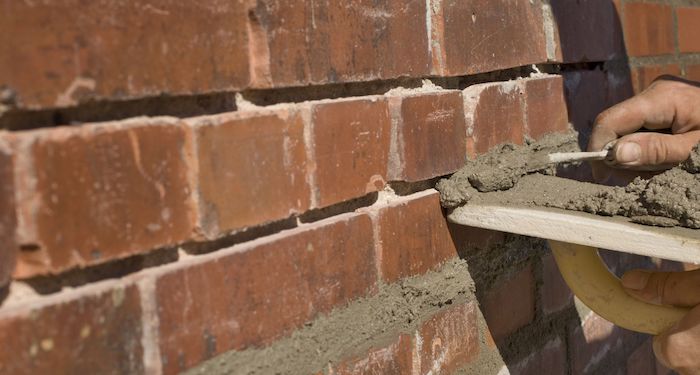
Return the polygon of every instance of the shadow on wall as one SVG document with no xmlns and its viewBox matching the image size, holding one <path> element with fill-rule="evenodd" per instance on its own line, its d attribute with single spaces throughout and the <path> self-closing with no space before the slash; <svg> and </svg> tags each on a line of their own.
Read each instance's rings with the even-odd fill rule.
<svg viewBox="0 0 700 375">
<path fill-rule="evenodd" d="M 560 276 L 545 241 L 469 228 L 466 232 L 475 232 L 465 238 L 464 228 L 452 229 L 453 238 L 462 258 L 467 260 L 471 274 L 475 281 L 479 303 L 486 322 L 494 340 L 490 362 L 504 364 L 510 374 L 526 374 L 635 373 L 640 369 L 654 374 L 656 367 L 648 336 L 619 328 L 603 320 L 582 305 L 576 304 Z M 595 118 L 600 112 L 632 96 L 634 89 L 623 34 L 621 16 L 612 0 L 573 1 L 569 0 L 551 0 L 551 15 L 554 27 L 547 32 L 556 42 L 556 49 L 549 48 L 549 52 L 561 66 L 570 122 L 579 133 L 580 147 L 586 148 Z M 654 262 L 649 258 L 614 252 L 600 251 L 612 271 L 619 275 L 632 268 L 654 268 L 679 269 L 679 265 L 672 262 Z M 589 166 L 568 172 L 568 177 L 589 181 L 593 179 Z M 484 364 L 474 364 L 475 372 Z"/>
</svg>

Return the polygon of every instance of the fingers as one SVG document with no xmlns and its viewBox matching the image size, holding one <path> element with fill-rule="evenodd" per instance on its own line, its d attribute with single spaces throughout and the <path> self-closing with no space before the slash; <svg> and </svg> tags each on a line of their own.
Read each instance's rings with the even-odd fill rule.
<svg viewBox="0 0 700 375">
<path fill-rule="evenodd" d="M 633 270 L 625 274 L 622 278 L 622 284 L 628 294 L 643 301 L 656 304 L 661 304 L 690 307 L 700 305 L 700 270 L 684 272 L 653 272 L 642 270 Z"/>
<path fill-rule="evenodd" d="M 683 375 L 700 374 L 700 356 L 698 356 L 698 347 L 700 347 L 700 307 L 696 307 L 687 314 L 677 325 L 666 332 L 654 338 L 653 348 L 656 356 L 662 364 L 677 371 Z"/>
<path fill-rule="evenodd" d="M 661 170 L 666 169 L 683 161 L 688 158 L 692 149 L 700 140 L 700 130 L 696 130 L 681 134 L 638 133 L 625 136 L 620 139 L 613 148 L 615 159 L 613 165 L 619 168 L 638 170 Z"/>
</svg>

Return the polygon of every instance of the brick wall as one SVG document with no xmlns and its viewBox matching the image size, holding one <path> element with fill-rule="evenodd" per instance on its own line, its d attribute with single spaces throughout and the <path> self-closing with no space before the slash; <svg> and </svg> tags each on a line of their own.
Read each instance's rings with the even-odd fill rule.
<svg viewBox="0 0 700 375">
<path fill-rule="evenodd" d="M 593 118 L 602 110 L 646 87 L 658 74 L 669 73 L 700 80 L 700 46 L 697 41 L 700 7 L 695 1 L 523 0 L 317 1 L 305 2 L 224 0 L 115 2 L 106 0 L 23 2 L 4 0 L 0 18 L 0 82 L 0 373 L 149 373 L 452 374 L 576 374 L 589 373 L 666 374 L 652 357 L 649 337 L 618 329 L 577 303 L 561 279 L 544 241 L 447 224 L 434 187 L 436 179 L 456 171 L 465 161 L 503 142 L 520 143 L 575 126 L 585 147 Z M 605 257 L 616 272 L 657 261 L 606 252 Z M 584 167 L 569 174 L 580 179 L 591 179 Z"/>
</svg>

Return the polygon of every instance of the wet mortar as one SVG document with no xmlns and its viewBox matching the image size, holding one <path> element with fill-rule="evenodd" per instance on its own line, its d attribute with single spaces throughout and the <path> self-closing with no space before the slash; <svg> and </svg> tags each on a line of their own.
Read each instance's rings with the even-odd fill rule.
<svg viewBox="0 0 700 375">
<path fill-rule="evenodd" d="M 674 168 L 647 179 L 638 178 L 623 187 L 614 187 L 576 181 L 555 176 L 556 167 L 548 163 L 546 157 L 548 153 L 579 151 L 575 134 L 551 134 L 538 141 L 521 146 L 506 144 L 469 162 L 449 179 L 443 179 L 437 184 L 442 205 L 447 208 L 454 208 L 466 204 L 497 204 L 548 207 L 579 211 L 605 216 L 624 216 L 639 224 L 667 227 L 680 226 L 696 229 L 700 228 L 700 161 L 700 148 L 696 146 L 688 160 Z"/>
</svg>

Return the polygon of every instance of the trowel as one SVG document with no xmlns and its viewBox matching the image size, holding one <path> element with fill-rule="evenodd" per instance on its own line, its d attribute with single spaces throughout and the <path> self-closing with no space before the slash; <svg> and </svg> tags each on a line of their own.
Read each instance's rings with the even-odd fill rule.
<svg viewBox="0 0 700 375">
<path fill-rule="evenodd" d="M 602 317 L 619 326 L 634 331 L 656 335 L 665 331 L 679 321 L 690 310 L 686 308 L 649 304 L 633 298 L 623 291 L 620 280 L 610 272 L 598 254 L 599 248 L 690 263 L 700 263 L 700 230 L 677 227 L 669 228 L 653 227 L 630 222 L 627 218 L 603 216 L 561 209 L 517 206 L 505 204 L 495 204 L 483 205 L 468 203 L 454 209 L 448 216 L 448 220 L 457 224 L 541 238 L 548 240 L 561 274 L 575 295 L 586 305 Z M 596 153 L 568 153 L 550 154 L 549 159 L 553 163 L 589 160 L 603 160 L 609 157 L 607 150 Z"/>
</svg>

